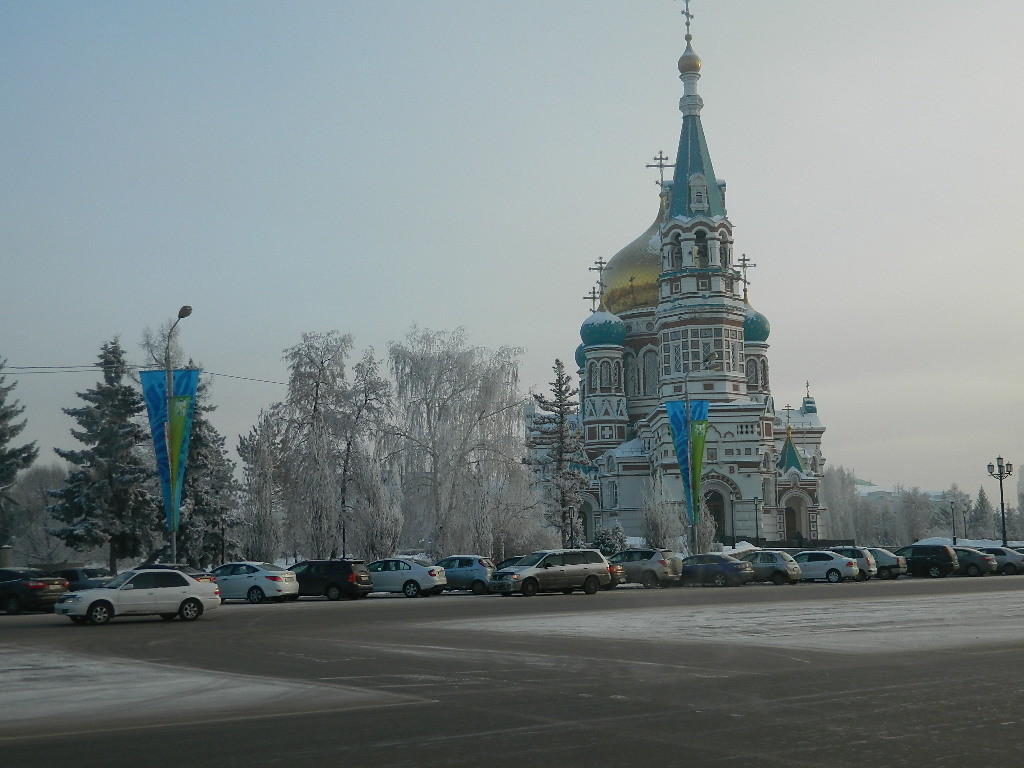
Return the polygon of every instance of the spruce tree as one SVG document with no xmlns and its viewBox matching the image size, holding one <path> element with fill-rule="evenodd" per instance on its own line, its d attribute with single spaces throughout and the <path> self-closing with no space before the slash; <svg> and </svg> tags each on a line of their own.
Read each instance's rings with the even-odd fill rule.
<svg viewBox="0 0 1024 768">
<path fill-rule="evenodd" d="M 542 450 L 542 455 L 530 458 L 528 463 L 545 468 L 549 484 L 550 514 L 551 524 L 561 532 L 562 546 L 579 546 L 582 542 L 582 532 L 579 517 L 582 501 L 580 493 L 588 483 L 580 467 L 585 461 L 582 449 L 582 437 L 573 417 L 578 411 L 579 402 L 574 399 L 579 390 L 573 387 L 561 361 L 556 359 L 553 368 L 555 377 L 551 384 L 551 398 L 538 394 L 533 395 L 537 407 L 546 412 L 534 416 L 527 441 L 527 447 Z"/>
<path fill-rule="evenodd" d="M 7 385 L 3 370 L 7 364 L 5 360 L 0 360 L 0 544 L 6 543 L 13 533 L 13 501 L 7 493 L 14 483 L 18 472 L 29 467 L 39 454 L 34 441 L 20 446 L 9 445 L 27 425 L 25 421 L 15 421 L 25 410 L 15 399 L 8 403 L 8 397 L 17 384 Z"/>
<path fill-rule="evenodd" d="M 970 525 L 970 533 L 973 538 L 992 538 L 996 527 L 995 522 L 996 512 L 983 487 L 979 487 L 977 498 L 971 510 Z"/>
<path fill-rule="evenodd" d="M 160 537 L 163 524 L 162 509 L 153 495 L 154 475 L 149 462 L 143 458 L 143 446 L 149 444 L 150 437 L 138 418 L 145 408 L 140 391 L 131 379 L 123 348 L 117 337 L 102 345 L 98 365 L 102 371 L 102 380 L 92 389 L 77 394 L 85 403 L 83 407 L 62 409 L 79 424 L 70 433 L 86 447 L 79 450 L 54 450 L 73 467 L 65 486 L 51 493 L 59 501 L 48 509 L 60 525 L 49 530 L 76 551 L 109 546 L 109 568 L 116 573 L 118 559 L 148 554 Z"/>
</svg>

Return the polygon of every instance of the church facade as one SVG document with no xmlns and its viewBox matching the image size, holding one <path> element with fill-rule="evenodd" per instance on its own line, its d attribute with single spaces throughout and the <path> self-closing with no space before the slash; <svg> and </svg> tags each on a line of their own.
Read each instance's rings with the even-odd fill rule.
<svg viewBox="0 0 1024 768">
<path fill-rule="evenodd" d="M 684 92 L 680 101 L 682 128 L 674 167 L 659 155 L 655 168 L 673 168 L 672 179 L 662 179 L 657 217 L 646 231 L 607 261 L 598 261 L 600 306 L 582 324 L 576 358 L 580 385 L 580 427 L 591 472 L 580 516 L 588 541 L 597 529 L 621 524 L 628 536 L 642 536 L 645 509 L 671 509 L 685 520 L 684 490 L 664 402 L 706 400 L 709 406 L 699 497 L 715 521 L 715 540 L 728 544 L 744 540 L 769 544 L 812 542 L 826 537 L 827 514 L 818 492 L 825 462 L 820 446 L 824 430 L 808 388 L 798 407 L 778 409 L 770 387 L 769 322 L 749 303 L 746 256 L 736 258 L 732 224 L 726 211 L 726 185 L 716 177 L 701 123 L 703 101 L 696 91 L 702 63 L 693 50 L 687 22 L 686 48 L 678 64 Z"/>
</svg>

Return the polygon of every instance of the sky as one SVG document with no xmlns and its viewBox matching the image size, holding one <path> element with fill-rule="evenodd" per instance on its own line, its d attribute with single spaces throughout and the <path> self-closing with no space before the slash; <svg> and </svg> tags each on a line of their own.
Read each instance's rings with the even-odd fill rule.
<svg viewBox="0 0 1024 768">
<path fill-rule="evenodd" d="M 598 257 L 607 260 L 647 228 L 657 211 L 657 172 L 644 167 L 660 150 L 674 157 L 680 126 L 677 60 L 684 47 L 682 3 L 669 0 L 461 0 L 353 2 L 0 2 L 0 242 L 3 248 L 0 355 L 28 423 L 20 439 L 38 441 L 42 462 L 56 461 L 52 447 L 76 447 L 66 409 L 99 380 L 95 371 L 30 373 L 22 368 L 92 364 L 102 344 L 118 335 L 133 362 L 145 363 L 141 338 L 190 304 L 195 312 L 180 324 L 182 346 L 212 381 L 213 421 L 231 447 L 285 391 L 282 352 L 308 332 L 342 331 L 381 356 L 416 323 L 438 331 L 463 327 L 476 345 L 522 347 L 522 385 L 544 390 L 555 359 L 572 360 Z M 949 0 L 693 0 L 693 46 L 702 59 L 702 121 L 717 175 L 726 180 L 736 250 L 752 259 L 750 302 L 771 321 L 772 390 L 777 405 L 798 404 L 808 383 L 824 425 L 827 460 L 879 485 L 999 492 L 984 467 L 998 455 L 1024 462 L 1021 270 L 1024 101 L 1015 83 L 1024 69 L 1024 3 L 1003 0 L 967 5 Z"/>
</svg>

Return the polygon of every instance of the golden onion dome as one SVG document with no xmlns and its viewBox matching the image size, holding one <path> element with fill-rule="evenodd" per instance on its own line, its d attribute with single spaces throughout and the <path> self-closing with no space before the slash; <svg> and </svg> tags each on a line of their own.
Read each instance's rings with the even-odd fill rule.
<svg viewBox="0 0 1024 768">
<path fill-rule="evenodd" d="M 666 195 L 661 195 L 660 200 L 660 209 L 657 217 L 646 231 L 612 257 L 605 268 L 602 277 L 604 284 L 603 303 L 609 311 L 618 315 L 631 310 L 656 307 L 658 303 L 658 279 L 661 269 L 661 246 L 660 225 L 664 221 Z"/>
<path fill-rule="evenodd" d="M 695 73 L 699 73 L 702 63 L 700 58 L 694 51 L 690 43 L 691 37 L 688 33 L 685 38 L 687 44 L 684 52 L 678 62 L 678 68 L 681 75 Z"/>
</svg>

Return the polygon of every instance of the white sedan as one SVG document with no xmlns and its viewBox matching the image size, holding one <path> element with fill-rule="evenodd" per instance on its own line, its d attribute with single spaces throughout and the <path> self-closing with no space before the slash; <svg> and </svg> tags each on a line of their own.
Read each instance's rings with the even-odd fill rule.
<svg viewBox="0 0 1024 768">
<path fill-rule="evenodd" d="M 406 557 L 397 557 L 374 561 L 366 565 L 372 579 L 374 592 L 384 592 L 401 593 L 408 597 L 428 596 L 432 594 L 440 594 L 448 583 L 444 568 L 416 558 Z"/>
<path fill-rule="evenodd" d="M 102 587 L 62 594 L 54 608 L 55 614 L 68 616 L 74 623 L 107 624 L 114 616 L 155 614 L 168 621 L 178 617 L 185 621 L 192 621 L 199 618 L 204 611 L 220 606 L 220 592 L 216 583 L 211 581 L 198 581 L 179 571 L 168 569 L 139 569 L 123 572 Z"/>
<path fill-rule="evenodd" d="M 299 592 L 299 585 L 295 573 L 289 570 L 270 563 L 246 562 L 227 563 L 213 570 L 212 574 L 220 588 L 221 599 L 243 599 L 255 604 L 261 603 L 268 599 L 297 599 Z"/>
<path fill-rule="evenodd" d="M 831 583 L 837 583 L 847 579 L 855 579 L 858 575 L 860 570 L 856 560 L 830 551 L 804 551 L 793 556 L 794 560 L 800 565 L 803 580 L 810 580 L 823 579 Z"/>
</svg>

